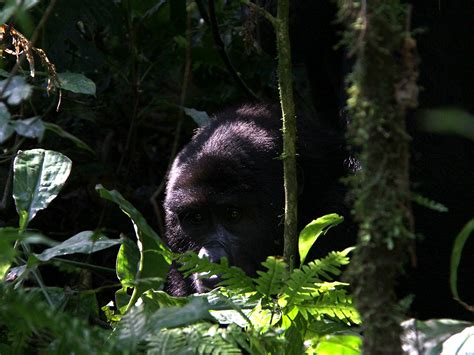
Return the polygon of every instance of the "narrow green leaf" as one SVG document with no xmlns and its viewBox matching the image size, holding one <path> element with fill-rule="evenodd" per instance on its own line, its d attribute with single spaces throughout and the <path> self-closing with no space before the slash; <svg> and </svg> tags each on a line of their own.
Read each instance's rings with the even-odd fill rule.
<svg viewBox="0 0 474 355">
<path fill-rule="evenodd" d="M 54 133 L 63 138 L 68 139 L 74 143 L 77 147 L 88 151 L 94 154 L 94 151 L 85 143 L 81 140 L 75 136 L 64 130 L 59 126 L 55 124 L 48 122 L 44 122 L 44 125 L 45 129 L 50 131 Z"/>
<path fill-rule="evenodd" d="M 56 197 L 70 174 L 72 164 L 70 159 L 58 152 L 40 149 L 35 149 L 26 151 L 20 151 L 14 161 L 13 197 L 14 197 L 17 211 L 20 217 L 20 229 L 25 230 L 28 224 L 35 216 L 37 212 L 47 207 L 52 200 Z"/>
<path fill-rule="evenodd" d="M 108 238 L 100 232 L 88 231 L 83 231 L 66 240 L 60 244 L 45 250 L 39 254 L 34 254 L 36 258 L 42 261 L 47 261 L 59 256 L 61 256 L 79 253 L 84 254 L 89 254 L 114 246 L 122 243 L 122 240 L 118 239 L 110 239 Z"/>
<path fill-rule="evenodd" d="M 58 73 L 58 77 L 61 85 L 61 89 L 70 91 L 76 93 L 80 94 L 93 95 L 95 96 L 96 92 L 96 87 L 94 82 L 82 74 L 76 73 L 64 72 L 66 73 Z"/>
<path fill-rule="evenodd" d="M 309 251 L 321 234 L 323 234 L 332 227 L 337 225 L 342 222 L 344 218 L 336 214 L 328 214 L 317 219 L 308 224 L 301 232 L 299 238 L 299 250 L 300 260 L 301 264 L 303 264 Z"/>
<path fill-rule="evenodd" d="M 463 248 L 467 240 L 471 234 L 474 230 L 474 219 L 471 219 L 464 227 L 455 239 L 452 251 L 451 259 L 450 276 L 450 285 L 452 294 L 455 299 L 461 301 L 458 293 L 457 284 L 457 273 L 462 253 Z"/>
</svg>

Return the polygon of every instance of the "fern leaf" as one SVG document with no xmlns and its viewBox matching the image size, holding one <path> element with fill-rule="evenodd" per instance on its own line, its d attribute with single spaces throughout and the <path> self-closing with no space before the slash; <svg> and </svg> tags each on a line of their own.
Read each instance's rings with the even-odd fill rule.
<svg viewBox="0 0 474 355">
<path fill-rule="evenodd" d="M 268 257 L 266 261 L 261 264 L 268 270 L 266 271 L 256 271 L 259 276 L 255 281 L 256 283 L 256 290 L 264 296 L 269 297 L 277 294 L 281 292 L 286 286 L 286 282 L 288 278 L 289 274 L 287 270 L 287 265 L 282 259 L 274 257 Z"/>
<path fill-rule="evenodd" d="M 251 292 L 255 291 L 255 286 L 252 279 L 245 274 L 243 270 L 237 267 L 229 266 L 227 259 L 221 259 L 219 263 L 211 263 L 208 258 L 200 258 L 195 252 L 188 252 L 181 255 L 178 260 L 184 265 L 179 269 L 187 276 L 194 274 L 201 274 L 206 276 L 204 277 L 210 277 L 215 275 L 220 277 L 222 281 L 219 284 L 219 286 L 225 286 L 237 292 Z"/>
<path fill-rule="evenodd" d="M 340 252 L 330 252 L 325 258 L 312 261 L 308 265 L 304 265 L 299 269 L 294 270 L 290 276 L 288 282 L 288 287 L 282 298 L 286 301 L 286 306 L 290 308 L 294 305 L 311 299 L 319 295 L 320 292 L 317 284 L 322 282 L 321 278 L 331 280 L 333 276 L 341 275 L 341 267 L 349 263 L 348 253 L 353 249 L 349 248 Z"/>
</svg>

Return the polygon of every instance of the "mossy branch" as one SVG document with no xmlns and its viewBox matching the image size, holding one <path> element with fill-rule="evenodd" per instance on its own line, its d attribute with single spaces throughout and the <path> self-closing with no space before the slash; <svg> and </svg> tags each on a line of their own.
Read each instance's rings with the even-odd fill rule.
<svg viewBox="0 0 474 355">
<path fill-rule="evenodd" d="M 284 257 L 291 269 L 293 268 L 294 260 L 298 250 L 297 227 L 297 185 L 296 162 L 296 118 L 293 91 L 293 85 L 290 38 L 289 33 L 289 0 L 278 0 L 277 9 L 277 16 L 275 17 L 266 10 L 247 0 L 240 0 L 245 4 L 267 19 L 273 26 L 276 34 L 278 65 L 277 71 L 278 77 L 280 102 L 282 115 L 283 150 L 282 155 L 284 175 L 285 204 L 284 219 Z"/>
<path fill-rule="evenodd" d="M 298 249 L 297 230 L 297 185 L 296 162 L 296 118 L 293 91 L 291 52 L 289 30 L 289 0 L 279 0 L 277 6 L 277 16 L 276 21 L 272 22 L 275 28 L 278 54 L 278 75 L 279 91 L 282 116 L 283 152 L 282 157 L 283 161 L 284 179 L 285 201 L 284 242 L 284 256 L 290 266 L 290 271 L 294 264 L 294 259 Z"/>
<path fill-rule="evenodd" d="M 363 319 L 365 354 L 401 354 L 400 325 L 401 316 L 394 288 L 411 244 L 413 235 L 412 229 L 413 225 L 410 202 L 409 179 L 409 137 L 405 128 L 405 113 L 407 108 L 417 106 L 417 69 L 416 42 L 410 36 L 406 20 L 409 16 L 409 9 L 398 0 L 376 0 L 369 2 L 365 0 L 340 0 L 340 19 L 347 24 L 346 41 L 352 54 L 356 56 L 354 70 L 350 77 L 348 106 L 351 114 L 351 122 L 348 133 L 351 143 L 360 149 L 359 157 L 362 169 L 352 181 L 356 199 L 354 207 L 355 217 L 359 224 L 359 237 L 358 246 L 348 271 L 353 289 L 355 303 Z"/>
</svg>

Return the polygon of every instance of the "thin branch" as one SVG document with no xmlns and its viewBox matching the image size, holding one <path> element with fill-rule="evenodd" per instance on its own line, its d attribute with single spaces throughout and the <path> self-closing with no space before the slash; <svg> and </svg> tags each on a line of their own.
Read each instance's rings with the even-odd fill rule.
<svg viewBox="0 0 474 355">
<path fill-rule="evenodd" d="M 233 78 L 245 93 L 253 100 L 258 101 L 258 98 L 254 92 L 248 87 L 239 74 L 233 65 L 229 57 L 222 39 L 220 34 L 215 11 L 215 4 L 214 0 L 208 0 L 208 8 L 209 22 L 215 46 L 217 50 L 229 72 Z"/>
</svg>

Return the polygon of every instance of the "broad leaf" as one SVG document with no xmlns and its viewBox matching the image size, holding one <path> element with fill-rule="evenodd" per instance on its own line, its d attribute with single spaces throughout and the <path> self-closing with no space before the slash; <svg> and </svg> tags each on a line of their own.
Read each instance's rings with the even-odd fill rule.
<svg viewBox="0 0 474 355">
<path fill-rule="evenodd" d="M 24 151 L 20 151 L 14 161 L 13 197 L 14 197 L 17 211 L 20 217 L 20 229 L 25 230 L 29 222 L 33 219 L 37 212 L 47 207 L 50 202 L 56 197 L 67 179 L 71 170 L 71 163 L 70 159 L 58 152 L 39 149 Z"/>
<path fill-rule="evenodd" d="M 112 239 L 107 238 L 107 237 L 99 232 L 89 231 L 83 231 L 66 240 L 60 244 L 45 250 L 39 254 L 34 254 L 36 258 L 42 261 L 47 261 L 59 256 L 61 256 L 78 253 L 85 254 L 89 254 L 114 246 L 122 243 L 122 240 Z"/>
<path fill-rule="evenodd" d="M 137 238 L 137 243 L 140 254 L 140 259 L 138 271 L 135 281 L 136 286 L 130 302 L 129 307 L 134 304 L 142 293 L 150 289 L 156 289 L 162 286 L 162 282 L 168 271 L 171 261 L 171 253 L 161 240 L 154 230 L 150 227 L 140 212 L 133 207 L 131 203 L 124 199 L 120 193 L 114 190 L 110 191 L 104 188 L 100 185 L 96 185 L 96 189 L 100 194 L 101 197 L 117 204 L 120 208 L 132 221 Z"/>
<path fill-rule="evenodd" d="M 124 238 L 124 241 L 119 250 L 116 261 L 116 272 L 117 276 L 121 283 L 123 287 L 128 287 L 133 286 L 139 269 L 140 256 L 140 252 L 135 242 L 134 242 L 128 238 Z"/>
<path fill-rule="evenodd" d="M 303 264 L 309 251 L 320 235 L 325 233 L 330 228 L 337 225 L 342 222 L 344 218 L 336 214 L 329 214 L 314 220 L 305 227 L 301 232 L 299 238 L 299 250 L 300 260 L 301 264 Z"/>
<path fill-rule="evenodd" d="M 37 138 L 41 141 L 42 140 L 45 128 L 44 123 L 40 117 L 41 116 L 37 116 L 26 119 L 13 121 L 12 123 L 17 134 L 29 138 Z"/>
<path fill-rule="evenodd" d="M 191 117 L 194 121 L 199 127 L 203 127 L 209 123 L 210 119 L 208 115 L 205 111 L 199 111 L 195 109 L 191 108 L 189 108 L 183 107 L 184 111 L 187 116 Z"/>
<path fill-rule="evenodd" d="M 335 354 L 342 355 L 356 355 L 361 354 L 361 348 L 362 340 L 360 336 L 354 335 L 329 335 L 323 337 L 312 350 L 315 353 L 319 355 L 331 355 Z"/>
<path fill-rule="evenodd" d="M 4 143 L 14 132 L 15 130 L 10 119 L 11 116 L 7 108 L 4 103 L 0 102 L 0 144 Z"/>
<path fill-rule="evenodd" d="M 7 79 L 0 81 L 0 92 L 4 91 L 3 95 L 2 98 L 6 98 L 8 104 L 13 105 L 17 105 L 23 101 L 29 98 L 32 92 L 32 88 L 26 81 L 23 77 L 19 76 L 14 76 L 11 80 Z M 8 84 L 6 89 L 4 90 L 4 86 Z"/>
<path fill-rule="evenodd" d="M 82 74 L 65 72 L 66 73 L 58 73 L 58 77 L 61 85 L 61 89 L 70 91 L 76 93 L 80 94 L 93 95 L 95 96 L 96 92 L 96 87 L 94 82 L 86 77 Z"/>
<path fill-rule="evenodd" d="M 404 331 L 401 338 L 403 351 L 408 354 L 423 354 L 427 355 L 448 354 L 467 354 L 466 350 L 473 349 L 472 344 L 474 337 L 474 328 L 470 322 L 447 319 L 437 319 L 425 321 L 411 319 L 403 322 L 401 325 Z M 463 348 L 463 344 L 471 346 L 470 348 Z"/>
</svg>

